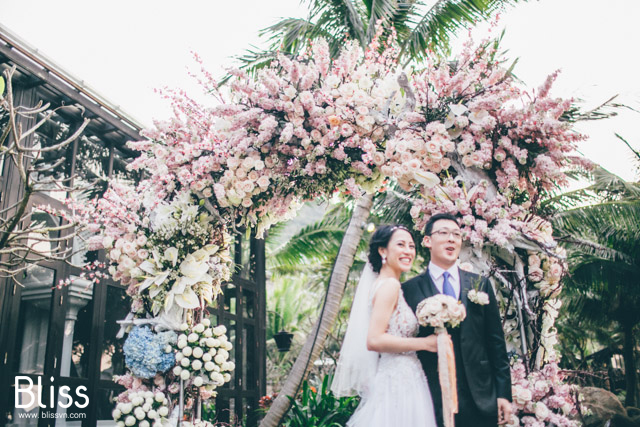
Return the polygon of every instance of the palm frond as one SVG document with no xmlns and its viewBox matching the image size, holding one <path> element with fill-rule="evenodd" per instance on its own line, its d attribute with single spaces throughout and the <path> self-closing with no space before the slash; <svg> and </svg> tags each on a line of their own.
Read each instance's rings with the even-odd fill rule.
<svg viewBox="0 0 640 427">
<path fill-rule="evenodd" d="M 392 22 L 395 15 L 399 7 L 401 7 L 406 3 L 392 0 L 362 0 L 367 10 L 368 22 L 366 32 L 366 41 L 368 42 L 372 40 L 375 33 L 378 21 L 382 21 L 383 25 L 388 28 Z"/>
<path fill-rule="evenodd" d="M 489 19 L 495 11 L 504 6 L 517 3 L 519 0 L 438 0 L 433 6 L 419 17 L 415 11 L 413 15 L 415 26 L 402 45 L 400 56 L 407 54 L 410 58 L 421 59 L 425 57 L 428 49 L 447 54 L 451 37 L 459 29 L 467 25 L 475 25 L 477 21 Z"/>
<path fill-rule="evenodd" d="M 640 173 L 640 151 L 634 149 L 627 140 L 617 133 L 615 133 L 615 136 L 622 141 L 633 154 L 636 165 L 636 170 L 639 175 Z"/>
<path fill-rule="evenodd" d="M 306 263 L 315 260 L 324 261 L 337 253 L 339 246 L 347 226 L 347 222 L 340 218 L 323 218 L 322 220 L 303 228 L 282 246 L 273 252 L 267 261 L 270 268 L 282 266 L 302 266 Z"/>
<path fill-rule="evenodd" d="M 365 25 L 362 18 L 362 12 L 352 0 L 309 0 L 310 8 L 310 20 L 317 18 L 316 25 L 321 26 L 329 33 L 332 34 L 334 39 L 339 39 L 342 43 L 345 37 L 350 39 L 357 40 L 362 46 L 366 46 Z"/>
</svg>

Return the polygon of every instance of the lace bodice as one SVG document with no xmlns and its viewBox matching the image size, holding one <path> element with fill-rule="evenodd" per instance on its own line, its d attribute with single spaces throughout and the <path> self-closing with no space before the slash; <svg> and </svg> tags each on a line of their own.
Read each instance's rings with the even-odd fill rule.
<svg viewBox="0 0 640 427">
<path fill-rule="evenodd" d="M 416 336 L 419 328 L 419 325 L 416 317 L 404 298 L 402 290 L 400 290 L 396 307 L 389 321 L 387 332 L 392 335 L 404 337 L 411 337 Z"/>
</svg>

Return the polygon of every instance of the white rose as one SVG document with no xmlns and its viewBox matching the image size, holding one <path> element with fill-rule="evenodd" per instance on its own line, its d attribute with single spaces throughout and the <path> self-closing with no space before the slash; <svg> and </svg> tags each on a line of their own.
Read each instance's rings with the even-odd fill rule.
<svg viewBox="0 0 640 427">
<path fill-rule="evenodd" d="M 547 406 L 542 402 L 537 402 L 535 405 L 535 414 L 538 419 L 542 421 L 546 420 L 548 418 L 549 414 L 549 410 Z"/>
<path fill-rule="evenodd" d="M 188 328 L 188 324 L 185 322 L 180 325 L 180 330 L 182 331 L 186 331 Z"/>
<path fill-rule="evenodd" d="M 149 421 L 145 420 L 143 420 L 137 425 L 140 427 L 150 427 L 150 425 Z"/>
<path fill-rule="evenodd" d="M 206 327 L 208 328 L 211 324 L 210 320 L 208 318 L 204 318 L 202 321 L 202 324 Z"/>
<path fill-rule="evenodd" d="M 174 375 L 178 376 L 180 375 L 182 371 L 182 367 L 181 366 L 177 366 L 175 367 L 174 367 L 173 371 Z"/>
<path fill-rule="evenodd" d="M 132 411 L 133 407 L 134 406 L 130 403 L 124 403 L 121 409 L 122 413 L 124 414 L 128 414 Z"/>
<path fill-rule="evenodd" d="M 202 357 L 204 352 L 203 352 L 202 348 L 198 347 L 197 347 L 193 349 L 193 353 L 192 353 L 195 358 L 200 358 Z"/>
<path fill-rule="evenodd" d="M 225 362 L 226 361 L 226 357 L 223 357 L 225 356 L 221 354 L 217 354 L 214 358 L 214 361 L 219 365 Z"/>
<path fill-rule="evenodd" d="M 193 328 L 194 332 L 198 333 L 202 333 L 204 331 L 205 327 L 202 323 L 199 323 Z"/>
<path fill-rule="evenodd" d="M 102 241 L 104 248 L 109 249 L 112 247 L 113 243 L 113 238 L 109 236 L 105 236 Z"/>
<path fill-rule="evenodd" d="M 194 333 L 190 333 L 192 334 L 189 334 L 188 339 L 189 342 L 194 342 L 198 341 L 199 337 L 198 334 Z"/>
<path fill-rule="evenodd" d="M 116 423 L 116 427 L 124 427 L 126 426 L 124 421 L 119 421 Z"/>
<path fill-rule="evenodd" d="M 158 414 L 162 417 L 166 417 L 168 414 L 168 408 L 165 406 L 162 407 L 158 409 Z"/>
<path fill-rule="evenodd" d="M 145 413 L 149 411 L 151 408 L 151 404 L 150 404 L 146 402 L 145 403 L 142 407 L 142 409 Z"/>
<path fill-rule="evenodd" d="M 207 361 L 204 366 L 205 370 L 211 372 L 209 371 L 213 371 L 215 364 L 213 362 L 209 361 Z"/>
<path fill-rule="evenodd" d="M 112 411 L 112 416 L 116 421 L 121 417 L 122 413 L 120 409 L 117 408 Z"/>
<path fill-rule="evenodd" d="M 178 348 L 181 349 L 185 348 L 187 345 L 187 341 L 181 340 L 179 340 L 177 344 Z"/>
<path fill-rule="evenodd" d="M 195 359 L 191 364 L 192 369 L 195 371 L 197 371 L 201 369 L 202 367 L 202 361 Z"/>
<path fill-rule="evenodd" d="M 185 368 L 186 368 L 190 365 L 190 361 L 188 357 L 187 359 L 186 357 L 181 360 L 180 365 Z"/>
<path fill-rule="evenodd" d="M 208 328 L 204 331 L 203 335 L 207 338 L 212 337 L 213 333 L 212 329 L 210 328 Z"/>
<path fill-rule="evenodd" d="M 180 375 L 180 377 L 181 379 L 186 381 L 187 380 L 190 378 L 190 374 L 189 371 L 185 370 L 183 370 Z"/>
<path fill-rule="evenodd" d="M 158 414 L 156 410 L 152 409 L 147 413 L 147 417 L 151 419 L 154 419 L 158 417 Z"/>
<path fill-rule="evenodd" d="M 127 418 L 125 420 L 125 425 L 128 426 L 133 426 L 136 422 L 136 418 L 132 416 L 127 416 Z"/>
<path fill-rule="evenodd" d="M 224 373 L 223 376 L 223 378 L 225 382 L 229 382 L 231 379 L 231 377 L 229 373 Z"/>
<path fill-rule="evenodd" d="M 195 378 L 193 384 L 195 385 L 193 386 L 199 387 L 203 385 L 203 378 L 200 376 L 199 376 Z"/>
<path fill-rule="evenodd" d="M 161 403 L 165 398 L 164 394 L 160 392 L 156 392 L 154 397 L 156 402 L 157 402 Z"/>
<path fill-rule="evenodd" d="M 209 353 L 204 353 L 202 357 L 203 362 L 208 362 L 212 359 L 212 355 Z"/>
<path fill-rule="evenodd" d="M 146 416 L 146 414 L 144 410 L 140 407 L 139 407 L 135 409 L 134 412 L 135 417 L 139 420 L 143 420 Z"/>
<path fill-rule="evenodd" d="M 178 352 L 177 354 L 176 352 L 175 359 L 177 363 L 178 361 L 178 363 L 185 357 L 182 352 Z"/>
<path fill-rule="evenodd" d="M 220 325 L 213 329 L 214 334 L 219 336 L 225 334 L 227 330 L 225 326 L 224 325 Z"/>
<path fill-rule="evenodd" d="M 140 396 L 135 396 L 131 401 L 134 407 L 135 406 L 139 406 L 143 404 L 144 400 L 144 398 Z"/>
<path fill-rule="evenodd" d="M 182 352 L 184 356 L 191 356 L 193 352 L 193 349 L 190 347 L 186 347 L 182 349 Z"/>
<path fill-rule="evenodd" d="M 210 337 L 212 338 L 207 338 L 206 343 L 207 346 L 210 347 L 214 347 L 218 341 L 214 338 Z"/>
</svg>

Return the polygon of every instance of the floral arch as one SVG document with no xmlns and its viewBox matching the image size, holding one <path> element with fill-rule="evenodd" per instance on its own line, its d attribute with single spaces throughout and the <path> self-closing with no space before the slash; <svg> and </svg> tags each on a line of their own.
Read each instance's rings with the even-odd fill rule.
<svg viewBox="0 0 640 427">
<path fill-rule="evenodd" d="M 349 41 L 335 61 L 330 58 L 326 42 L 316 42 L 305 56 L 293 59 L 283 56 L 253 77 L 237 69 L 224 95 L 204 69 L 202 86 L 220 101 L 218 107 L 206 108 L 179 91 L 171 95 L 175 117 L 145 132 L 146 140 L 129 144 L 142 154 L 129 166 L 147 176 L 136 186 L 113 183 L 103 197 L 82 211 L 97 233 L 89 242 L 90 249 L 106 249 L 111 276 L 127 286 L 133 301 L 129 318 L 123 324 L 129 336 L 128 367 L 144 386 L 124 392 L 113 415 L 120 425 L 146 425 L 181 418 L 184 410 L 193 424 L 197 413 L 183 405 L 185 395 L 207 400 L 228 379 L 234 363 L 227 360 L 230 347 L 223 329 L 206 320 L 206 306 L 216 298 L 222 283 L 230 278 L 229 230 L 242 226 L 255 228 L 259 236 L 273 224 L 293 216 L 303 201 L 340 192 L 362 201 L 389 181 L 396 184 L 410 203 L 416 229 L 421 230 L 429 215 L 445 211 L 459 215 L 467 244 L 462 259 L 493 278 L 503 310 L 508 346 L 521 360 L 514 367 L 515 403 L 521 414 L 535 413 L 528 385 L 538 374 L 549 387 L 565 387 L 557 381 L 554 322 L 558 312 L 564 254 L 555 244 L 542 201 L 568 181 L 567 172 L 590 165 L 574 152 L 582 137 L 570 128 L 571 101 L 551 98 L 549 92 L 555 73 L 536 91 L 528 92 L 519 87 L 493 42 L 465 46 L 455 63 L 427 60 L 411 71 L 402 71 L 395 61 L 398 50 L 392 42 L 382 46 L 378 38 L 365 50 Z M 555 422 L 573 410 L 568 398 L 545 404 L 549 411 L 541 411 L 538 421 Z M 153 390 L 156 376 L 179 385 L 179 394 Z"/>
</svg>

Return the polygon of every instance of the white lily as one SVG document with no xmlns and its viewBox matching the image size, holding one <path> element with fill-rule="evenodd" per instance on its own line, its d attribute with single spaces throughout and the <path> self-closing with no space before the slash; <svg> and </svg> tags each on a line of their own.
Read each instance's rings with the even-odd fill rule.
<svg viewBox="0 0 640 427">
<path fill-rule="evenodd" d="M 177 248 L 173 247 L 170 247 L 165 250 L 164 254 L 163 259 L 171 262 L 173 266 L 175 266 L 177 262 L 179 253 Z"/>
<path fill-rule="evenodd" d="M 414 179 L 419 183 L 423 185 L 428 188 L 432 188 L 436 185 L 440 183 L 440 178 L 435 174 L 431 172 L 422 170 L 415 170 L 414 173 Z"/>
<path fill-rule="evenodd" d="M 457 116 L 459 116 L 465 113 L 468 109 L 465 105 L 461 104 L 450 104 L 449 107 L 451 112 Z"/>
</svg>

